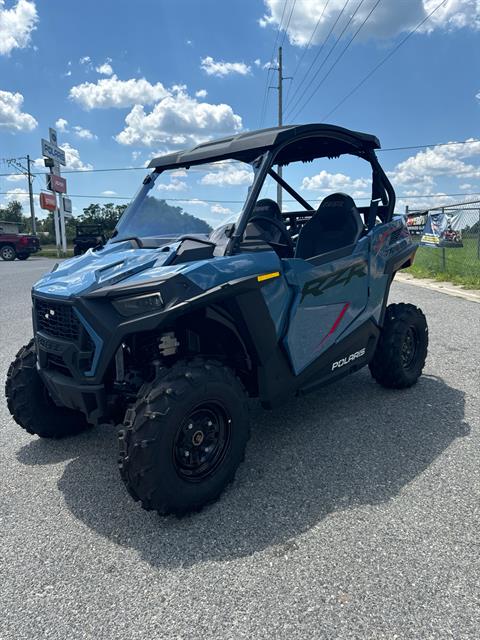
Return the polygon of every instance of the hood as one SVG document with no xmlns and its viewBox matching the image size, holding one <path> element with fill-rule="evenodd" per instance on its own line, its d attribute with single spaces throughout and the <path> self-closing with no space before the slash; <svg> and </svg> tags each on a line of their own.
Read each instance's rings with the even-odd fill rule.
<svg viewBox="0 0 480 640">
<path fill-rule="evenodd" d="M 156 266 L 160 267 L 171 257 L 178 243 L 154 249 L 134 248 L 130 241 L 107 244 L 104 248 L 98 251 L 89 250 L 81 256 L 63 261 L 57 264 L 51 272 L 44 275 L 33 287 L 34 293 L 68 298 L 89 292 L 97 288 L 115 284 L 127 278 Z M 177 266 L 165 268 L 165 272 L 176 271 Z M 177 265 L 181 267 L 186 265 Z"/>
<path fill-rule="evenodd" d="M 272 251 L 216 257 L 177 264 L 169 264 L 174 256 L 180 243 L 175 243 L 155 249 L 133 248 L 130 241 L 108 244 L 100 251 L 89 250 L 81 256 L 61 262 L 53 271 L 45 275 L 33 286 L 34 294 L 63 298 L 68 298 L 92 293 L 99 289 L 105 289 L 113 285 L 119 285 L 119 288 L 154 284 L 171 277 L 181 272 L 200 288 L 205 290 L 238 278 L 281 269 L 281 263 L 277 255 Z"/>
</svg>

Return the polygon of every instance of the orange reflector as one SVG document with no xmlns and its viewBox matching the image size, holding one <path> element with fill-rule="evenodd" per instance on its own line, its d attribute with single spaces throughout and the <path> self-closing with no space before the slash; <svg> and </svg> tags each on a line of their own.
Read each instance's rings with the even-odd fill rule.
<svg viewBox="0 0 480 640">
<path fill-rule="evenodd" d="M 264 274 L 257 276 L 257 281 L 261 282 L 269 279 L 278 277 L 280 276 L 280 272 L 276 271 L 278 272 L 267 273 L 269 274 Z"/>
</svg>

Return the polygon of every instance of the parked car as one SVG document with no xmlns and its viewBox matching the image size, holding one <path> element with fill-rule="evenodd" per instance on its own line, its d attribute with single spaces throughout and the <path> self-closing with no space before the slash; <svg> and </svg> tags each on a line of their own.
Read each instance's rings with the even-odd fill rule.
<svg viewBox="0 0 480 640">
<path fill-rule="evenodd" d="M 0 257 L 6 261 L 13 261 L 16 257 L 20 260 L 26 260 L 30 255 L 39 251 L 40 249 L 40 243 L 38 237 L 26 234 L 10 233 L 4 233 L 0 231 Z"/>
<path fill-rule="evenodd" d="M 76 236 L 73 241 L 74 249 L 74 255 L 76 256 L 81 255 L 91 248 L 102 247 L 106 242 L 106 238 L 101 224 L 86 224 L 80 224 L 76 226 Z"/>
</svg>

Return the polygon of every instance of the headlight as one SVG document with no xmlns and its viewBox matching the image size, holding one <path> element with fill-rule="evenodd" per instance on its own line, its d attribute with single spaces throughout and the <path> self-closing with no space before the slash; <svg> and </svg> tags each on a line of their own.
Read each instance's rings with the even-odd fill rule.
<svg viewBox="0 0 480 640">
<path fill-rule="evenodd" d="M 155 311 L 162 309 L 164 305 L 162 297 L 160 293 L 156 292 L 156 293 L 124 298 L 120 298 L 112 301 L 114 308 L 123 316 L 129 317 Z"/>
</svg>

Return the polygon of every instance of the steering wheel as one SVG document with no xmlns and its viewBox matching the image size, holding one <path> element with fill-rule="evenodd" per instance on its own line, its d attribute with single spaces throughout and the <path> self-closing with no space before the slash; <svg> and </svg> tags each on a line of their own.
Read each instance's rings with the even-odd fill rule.
<svg viewBox="0 0 480 640">
<path fill-rule="evenodd" d="M 257 221 L 262 221 L 267 223 L 275 227 L 280 233 L 282 238 L 282 239 L 286 241 L 282 243 L 272 242 L 268 244 L 281 245 L 285 245 L 294 251 L 294 245 L 292 240 L 287 230 L 282 223 L 275 219 L 265 216 L 253 216 L 249 221 L 249 223 L 254 223 Z"/>
</svg>

